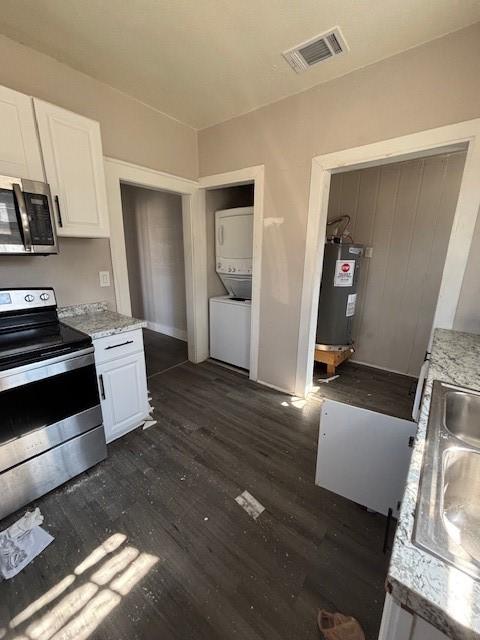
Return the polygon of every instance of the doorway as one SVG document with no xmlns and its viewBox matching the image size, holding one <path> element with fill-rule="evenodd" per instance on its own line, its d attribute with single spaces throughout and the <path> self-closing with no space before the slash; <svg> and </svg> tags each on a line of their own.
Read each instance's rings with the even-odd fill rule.
<svg viewBox="0 0 480 640">
<path fill-rule="evenodd" d="M 318 305 L 331 188 L 334 175 L 433 155 L 466 151 L 466 158 L 457 201 L 449 235 L 432 324 L 428 329 L 430 344 L 432 327 L 452 328 L 480 202 L 480 188 L 477 178 L 480 167 L 480 150 L 475 142 L 480 136 L 480 121 L 477 120 L 448 126 L 374 144 L 314 158 L 312 162 L 311 186 L 300 325 L 297 365 L 296 394 L 304 396 L 312 389 Z"/>
<path fill-rule="evenodd" d="M 239 207 L 253 205 L 253 240 L 251 266 L 252 271 L 251 284 L 250 320 L 249 378 L 255 381 L 262 382 L 258 377 L 259 332 L 260 316 L 261 260 L 263 222 L 264 166 L 260 165 L 200 178 L 199 183 L 202 188 L 200 196 L 206 224 L 206 264 L 207 284 L 205 290 L 205 301 L 208 306 L 210 297 L 222 295 L 226 290 L 215 272 L 215 210 L 219 207 Z"/>
<path fill-rule="evenodd" d="M 208 310 L 207 306 L 205 215 L 199 195 L 199 186 L 197 182 L 106 157 L 105 162 L 105 172 L 110 220 L 110 239 L 117 311 L 126 315 L 132 315 L 132 303 L 123 213 L 122 206 L 122 185 L 171 194 L 181 198 L 181 209 L 184 261 L 184 280 L 187 341 L 188 345 L 188 359 L 195 363 L 205 360 L 208 356 Z"/>
<path fill-rule="evenodd" d="M 157 346 L 155 359 L 147 358 L 147 373 L 149 377 L 186 361 L 188 357 L 184 252 L 183 240 L 182 199 L 178 194 L 121 183 L 122 210 L 132 315 L 146 322 L 145 343 Z"/>
</svg>

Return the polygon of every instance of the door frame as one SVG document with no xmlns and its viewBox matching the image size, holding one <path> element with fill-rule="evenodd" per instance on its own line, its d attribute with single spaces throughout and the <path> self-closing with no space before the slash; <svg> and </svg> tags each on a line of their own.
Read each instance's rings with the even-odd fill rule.
<svg viewBox="0 0 480 640">
<path fill-rule="evenodd" d="M 259 337 L 262 253 L 264 196 L 264 165 L 258 165 L 222 173 L 199 178 L 200 191 L 199 200 L 205 221 L 206 219 L 206 190 L 242 185 L 254 182 L 254 205 L 252 271 L 251 331 L 250 344 L 250 361 L 249 378 L 254 381 L 258 380 Z M 208 306 L 208 293 L 205 289 L 205 299 Z"/>
<path fill-rule="evenodd" d="M 200 191 L 198 182 L 140 166 L 105 156 L 104 162 L 110 225 L 110 244 L 117 310 L 122 314 L 131 315 L 131 305 L 121 195 L 121 183 L 156 190 L 171 192 L 182 196 L 182 213 L 185 271 L 188 354 L 189 360 L 196 363 L 203 361 L 208 357 L 208 321 L 206 251 L 205 213 L 198 201 Z"/>
<path fill-rule="evenodd" d="M 431 342 L 434 328 L 438 327 L 452 329 L 480 205 L 480 119 L 474 119 L 374 143 L 314 157 L 312 161 L 302 294 L 301 301 L 295 392 L 297 396 L 304 397 L 312 389 L 316 326 L 330 188 L 330 180 L 332 174 L 411 159 L 446 151 L 457 150 L 462 145 L 468 145 L 464 169 L 447 251 L 432 329 Z"/>
</svg>

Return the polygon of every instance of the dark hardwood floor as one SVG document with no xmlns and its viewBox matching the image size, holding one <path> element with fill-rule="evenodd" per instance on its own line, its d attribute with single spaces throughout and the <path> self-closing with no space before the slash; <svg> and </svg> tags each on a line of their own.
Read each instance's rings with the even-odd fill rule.
<svg viewBox="0 0 480 640">
<path fill-rule="evenodd" d="M 39 506 L 45 518 L 44 527 L 56 537 L 53 543 L 15 578 L 0 584 L 0 638 L 39 640 L 95 639 L 210 640 L 319 640 L 315 617 L 319 607 L 354 615 L 361 622 L 368 640 L 376 640 L 380 621 L 388 559 L 382 552 L 385 518 L 313 485 L 320 403 L 314 399 L 304 404 L 275 391 L 256 385 L 237 373 L 208 362 L 201 365 L 183 364 L 148 379 L 158 424 L 144 431 L 138 429 L 109 446 L 109 458 L 93 469 L 30 505 Z M 234 500 L 246 488 L 266 509 L 255 521 Z M 158 348 L 146 340 L 149 362 L 160 356 L 151 352 Z M 1 530 L 22 514 L 23 510 L 0 523 Z"/>
<path fill-rule="evenodd" d="M 144 328 L 143 333 L 146 360 L 147 376 L 150 377 L 188 360 L 188 347 L 187 342 Z"/>
<path fill-rule="evenodd" d="M 355 405 L 370 410 L 409 420 L 412 420 L 412 411 L 417 380 L 413 377 L 359 364 L 348 360 L 337 368 L 338 378 L 327 383 L 322 383 L 321 380 L 327 378 L 325 366 L 319 363 L 315 363 L 314 374 L 314 383 L 318 388 L 313 395 L 320 400 L 326 398 Z"/>
</svg>

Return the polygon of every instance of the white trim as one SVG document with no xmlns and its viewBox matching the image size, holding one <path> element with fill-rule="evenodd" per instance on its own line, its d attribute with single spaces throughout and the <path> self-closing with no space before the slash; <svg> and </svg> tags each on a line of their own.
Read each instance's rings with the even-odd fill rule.
<svg viewBox="0 0 480 640">
<path fill-rule="evenodd" d="M 187 342 L 187 331 L 176 328 L 159 323 L 150 321 L 146 321 L 147 327 L 149 329 L 156 332 L 176 338 L 185 342 Z"/>
<path fill-rule="evenodd" d="M 432 150 L 449 149 L 468 143 L 466 160 L 446 257 L 434 319 L 432 326 L 452 329 L 480 204 L 480 118 L 341 151 L 314 157 L 312 163 L 303 282 L 301 303 L 295 391 L 298 396 L 305 396 L 311 389 L 312 381 L 317 312 L 323 257 L 323 251 L 331 174 L 428 155 Z"/>
<path fill-rule="evenodd" d="M 205 207 L 205 191 L 209 189 L 241 185 L 254 182 L 254 214 L 253 237 L 252 282 L 251 329 L 250 364 L 249 375 L 250 379 L 256 381 L 258 377 L 259 336 L 260 318 L 261 275 L 262 263 L 263 222 L 264 198 L 264 165 L 258 165 L 228 172 L 199 178 L 199 182 L 203 192 L 203 207 Z"/>
<path fill-rule="evenodd" d="M 207 296 L 206 279 L 206 257 L 205 216 L 197 205 L 199 188 L 198 183 L 187 179 L 106 157 L 104 161 L 110 224 L 110 241 L 117 310 L 126 315 L 131 315 L 131 307 L 120 186 L 120 182 L 137 186 L 176 193 L 182 196 L 182 211 L 184 242 L 187 317 L 188 355 L 191 362 L 200 362 L 208 357 L 208 307 L 205 301 Z"/>
</svg>

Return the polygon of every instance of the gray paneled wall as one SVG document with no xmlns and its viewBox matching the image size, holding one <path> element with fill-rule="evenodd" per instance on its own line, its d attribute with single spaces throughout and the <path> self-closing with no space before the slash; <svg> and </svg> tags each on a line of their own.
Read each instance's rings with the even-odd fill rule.
<svg viewBox="0 0 480 640">
<path fill-rule="evenodd" d="M 130 293 L 133 315 L 147 321 L 151 329 L 186 340 L 186 303 L 182 213 L 181 196 L 175 194 L 126 185 L 122 185 L 121 190 Z"/>
<path fill-rule="evenodd" d="M 373 248 L 373 256 L 363 261 L 354 331 L 356 346 L 355 360 L 374 366 L 416 376 L 423 360 L 429 337 L 465 160 L 464 151 L 332 175 L 329 218 L 348 213 L 352 218 L 350 229 L 353 239 Z"/>
</svg>

